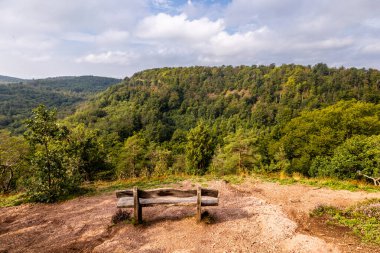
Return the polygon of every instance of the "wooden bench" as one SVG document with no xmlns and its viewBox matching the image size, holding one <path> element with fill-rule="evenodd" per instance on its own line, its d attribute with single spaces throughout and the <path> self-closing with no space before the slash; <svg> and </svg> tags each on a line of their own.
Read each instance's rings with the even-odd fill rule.
<svg viewBox="0 0 380 253">
<path fill-rule="evenodd" d="M 201 206 L 218 206 L 218 191 L 213 189 L 207 189 L 199 187 L 195 190 L 182 190 L 165 188 L 142 191 L 136 187 L 132 189 L 117 191 L 115 196 L 118 198 L 117 207 L 120 208 L 134 208 L 134 218 L 136 222 L 141 223 L 142 221 L 142 207 L 146 207 L 160 205 L 197 205 L 197 210 L 196 215 L 197 221 L 201 221 Z"/>
</svg>

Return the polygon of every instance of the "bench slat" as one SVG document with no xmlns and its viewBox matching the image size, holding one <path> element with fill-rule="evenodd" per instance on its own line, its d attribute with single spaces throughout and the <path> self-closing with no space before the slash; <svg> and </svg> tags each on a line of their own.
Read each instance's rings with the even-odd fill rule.
<svg viewBox="0 0 380 253">
<path fill-rule="evenodd" d="M 170 196 L 184 198 L 190 197 L 197 196 L 197 190 L 180 190 L 174 189 L 160 188 L 162 189 L 144 190 L 146 191 L 140 190 L 139 191 L 139 198 L 142 199 L 146 199 L 160 197 Z M 202 191 L 202 199 L 204 195 L 205 196 L 217 198 L 218 196 L 218 190 L 208 189 L 202 188 L 201 193 Z M 133 197 L 133 191 L 130 189 L 126 190 L 120 190 L 116 192 L 116 194 L 117 198 L 128 197 Z"/>
<path fill-rule="evenodd" d="M 143 207 L 159 205 L 165 204 L 168 205 L 196 205 L 197 203 L 197 198 L 198 197 L 195 196 L 191 197 L 185 197 L 181 198 L 175 197 L 158 197 L 149 199 L 145 198 L 139 198 L 140 204 Z M 119 208 L 123 208 L 134 207 L 134 204 L 133 197 L 120 197 L 118 201 L 117 206 Z M 205 196 L 207 197 L 202 197 L 201 205 L 204 206 L 217 206 L 218 204 L 218 198 L 210 197 Z"/>
</svg>

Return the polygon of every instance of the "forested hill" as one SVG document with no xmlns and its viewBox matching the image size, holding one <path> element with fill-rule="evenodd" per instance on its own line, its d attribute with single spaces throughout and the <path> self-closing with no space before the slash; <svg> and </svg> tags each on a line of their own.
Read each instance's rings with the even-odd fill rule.
<svg viewBox="0 0 380 253">
<path fill-rule="evenodd" d="M 26 81 L 23 79 L 13 77 L 0 75 L 0 84 L 9 83 L 13 83 Z"/>
<path fill-rule="evenodd" d="M 170 140 L 172 132 L 177 129 L 187 130 L 195 126 L 200 119 L 220 122 L 223 127 L 241 125 L 253 127 L 265 127 L 283 124 L 295 117 L 303 110 L 311 110 L 325 107 L 336 103 L 341 100 L 356 100 L 378 104 L 380 100 L 380 72 L 374 69 L 338 68 L 329 68 L 324 64 L 319 64 L 312 67 L 295 65 L 272 66 L 234 67 L 229 66 L 215 67 L 164 68 L 142 71 L 125 80 L 121 83 L 110 88 L 87 104 L 83 110 L 74 116 L 78 121 L 110 131 L 117 130 L 121 140 L 140 130 L 145 130 L 151 140 L 161 141 Z"/>
<path fill-rule="evenodd" d="M 0 84 L 0 128 L 7 128 L 20 131 L 21 121 L 31 114 L 31 110 L 40 104 L 44 104 L 50 107 L 55 107 L 59 110 L 60 114 L 66 115 L 72 112 L 76 104 L 85 100 L 92 94 L 103 90 L 112 85 L 121 81 L 120 79 L 92 76 L 81 76 L 77 77 L 59 77 L 43 79 L 30 80 L 26 80 L 14 78 L 0 78 L 2 80 L 9 83 Z"/>
<path fill-rule="evenodd" d="M 277 66 L 256 66 L 188 67 L 153 69 L 140 72 L 119 84 L 111 87 L 83 106 L 67 120 L 73 124 L 82 123 L 92 129 L 100 130 L 100 137 L 120 175 L 138 175 L 144 171 L 160 170 L 157 165 L 175 171 L 188 169 L 202 173 L 209 170 L 223 170 L 223 173 L 245 169 L 250 170 L 281 170 L 299 172 L 308 175 L 322 175 L 319 165 L 332 159 L 337 148 L 351 138 L 358 135 L 370 137 L 380 134 L 379 116 L 380 112 L 380 71 L 372 69 L 340 68 L 330 68 L 323 64 L 312 66 L 288 65 Z M 207 148 L 185 156 L 186 150 L 201 146 Z M 131 154 L 132 147 L 142 153 Z M 165 166 L 161 166 L 163 157 L 167 158 Z M 200 138 L 197 142 L 206 142 L 197 146 L 196 135 Z M 365 142 L 365 138 L 361 137 L 361 143 L 357 148 Z M 202 154 L 200 159 L 194 154 Z M 242 157 L 247 157 L 245 162 Z"/>
</svg>

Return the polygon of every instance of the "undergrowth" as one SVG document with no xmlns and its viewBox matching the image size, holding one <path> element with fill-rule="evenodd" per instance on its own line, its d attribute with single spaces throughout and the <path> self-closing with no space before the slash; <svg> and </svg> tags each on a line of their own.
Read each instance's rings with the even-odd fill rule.
<svg viewBox="0 0 380 253">
<path fill-rule="evenodd" d="M 128 211 L 120 209 L 118 209 L 118 211 L 112 216 L 111 221 L 112 224 L 117 224 L 123 222 L 131 222 L 131 213 Z"/>
<path fill-rule="evenodd" d="M 340 209 L 330 206 L 319 206 L 311 212 L 311 216 L 316 216 L 320 217 L 326 215 L 331 223 L 343 225 L 348 227 L 365 242 L 380 244 L 380 199 L 372 199 L 357 204 L 344 210 Z"/>
<path fill-rule="evenodd" d="M 205 223 L 206 224 L 213 224 L 217 221 L 216 220 L 215 216 L 210 213 L 210 212 L 206 210 L 207 211 L 202 212 L 201 217 L 201 221 Z"/>
<path fill-rule="evenodd" d="M 27 198 L 25 194 L 23 193 L 19 193 L 15 194 L 5 195 L 0 195 L 0 207 L 5 207 L 16 206 L 27 202 Z"/>
<path fill-rule="evenodd" d="M 254 174 L 254 176 L 265 181 L 277 182 L 283 185 L 287 185 L 294 184 L 298 183 L 318 187 L 325 187 L 335 190 L 362 191 L 371 192 L 380 192 L 380 187 L 372 185 L 366 182 L 354 180 L 340 180 L 332 178 L 307 178 L 297 173 L 289 176 L 283 173 L 273 173 L 271 174 Z"/>
</svg>

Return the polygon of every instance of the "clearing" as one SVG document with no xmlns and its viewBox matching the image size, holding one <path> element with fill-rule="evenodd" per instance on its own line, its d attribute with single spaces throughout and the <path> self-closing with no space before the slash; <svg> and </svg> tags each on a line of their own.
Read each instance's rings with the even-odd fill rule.
<svg viewBox="0 0 380 253">
<path fill-rule="evenodd" d="M 369 198 L 380 198 L 380 193 L 353 192 L 314 187 L 297 184 L 289 185 L 251 180 L 247 180 L 242 184 L 236 185 L 220 181 L 207 181 L 207 187 L 219 190 L 219 206 L 202 208 L 209 211 L 215 220 L 213 224 L 196 223 L 194 216 L 196 207 L 162 206 L 143 208 L 144 225 L 137 226 L 123 223 L 111 226 L 111 217 L 117 212 L 115 193 L 107 193 L 99 196 L 83 197 L 55 204 L 28 204 L 15 207 L 1 208 L 0 219 L 0 252 L 107 252 L 247 252 L 380 252 L 379 246 L 363 244 L 347 228 L 326 225 L 322 218 L 310 218 L 309 214 L 317 205 L 324 204 L 345 207 Z M 196 183 L 186 181 L 166 186 L 185 189 L 195 188 Z"/>
</svg>

